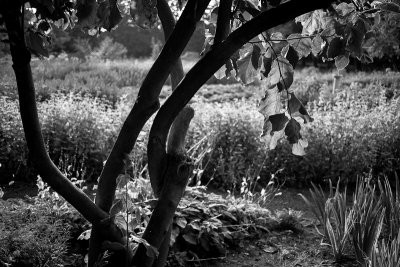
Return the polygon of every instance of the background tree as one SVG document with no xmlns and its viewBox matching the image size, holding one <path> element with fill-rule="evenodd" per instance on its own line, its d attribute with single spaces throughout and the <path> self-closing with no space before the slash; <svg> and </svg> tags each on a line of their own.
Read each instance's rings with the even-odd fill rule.
<svg viewBox="0 0 400 267">
<path fill-rule="evenodd" d="M 374 1 L 373 6 L 367 1 L 300 0 L 282 1 L 262 0 L 221 0 L 218 6 L 211 9 L 208 0 L 193 0 L 172 2 L 172 7 L 184 7 L 176 24 L 170 6 L 165 0 L 135 0 L 129 1 L 105 0 L 79 0 L 74 3 L 67 0 L 3 0 L 0 5 L 0 24 L 8 36 L 19 95 L 20 111 L 27 143 L 34 164 L 42 178 L 84 216 L 93 226 L 90 244 L 89 266 L 93 266 L 104 249 L 112 250 L 118 257 L 113 258 L 112 266 L 163 266 L 168 250 L 171 221 L 188 181 L 192 168 L 191 160 L 185 155 L 184 140 L 194 111 L 187 104 L 204 83 L 215 73 L 216 77 L 234 76 L 245 84 L 253 82 L 260 73 L 267 78 L 265 96 L 260 102 L 259 110 L 265 117 L 263 133 L 269 148 L 273 149 L 279 140 L 286 136 L 291 144 L 293 153 L 302 156 L 307 143 L 300 134 L 301 125 L 296 118 L 300 118 L 306 123 L 312 121 L 305 108 L 296 97 L 290 87 L 293 81 L 293 72 L 298 60 L 312 53 L 334 61 L 339 70 L 348 66 L 350 55 L 369 62 L 370 57 L 362 46 L 366 35 L 376 22 L 375 15 L 383 11 L 399 13 L 399 4 L 391 1 L 380 2 Z M 142 84 L 135 103 L 124 123 L 100 176 L 95 204 L 62 174 L 51 161 L 45 149 L 37 113 L 34 85 L 30 66 L 31 54 L 47 56 L 46 44 L 50 41 L 48 36 L 54 26 L 63 29 L 77 25 L 92 35 L 99 34 L 104 29 L 109 31 L 116 27 L 126 13 L 130 14 L 134 23 L 146 29 L 155 25 L 159 16 L 164 30 L 166 42 Z M 133 148 L 140 132 L 146 121 L 158 110 L 149 135 L 148 150 L 148 169 L 153 190 L 158 201 L 136 251 L 130 250 L 128 233 L 120 230 L 114 221 L 120 203 L 113 204 L 117 185 L 124 182 L 121 174 L 127 163 L 127 156 Z M 203 56 L 185 76 L 179 58 L 194 32 L 199 21 L 205 17 L 211 25 Z M 287 36 L 267 30 L 296 18 L 302 25 L 304 32 Z M 158 98 L 162 87 L 170 74 L 174 91 L 161 107 Z"/>
</svg>

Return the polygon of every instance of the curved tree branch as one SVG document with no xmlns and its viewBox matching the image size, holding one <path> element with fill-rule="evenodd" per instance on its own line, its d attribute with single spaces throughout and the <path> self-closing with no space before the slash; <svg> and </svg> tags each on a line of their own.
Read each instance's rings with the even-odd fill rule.
<svg viewBox="0 0 400 267">
<path fill-rule="evenodd" d="M 99 228 L 104 237 L 113 242 L 124 243 L 124 238 L 116 225 L 108 220 L 108 214 L 95 205 L 85 194 L 68 180 L 58 169 L 51 160 L 47 153 L 41 131 L 35 97 L 35 91 L 30 64 L 31 55 L 25 44 L 24 37 L 23 18 L 20 6 L 14 9 L 10 8 L 2 14 L 4 18 L 10 42 L 10 47 L 17 84 L 19 99 L 20 112 L 24 131 L 28 149 L 35 167 L 45 182 L 47 183 L 79 212 L 91 223 Z"/>
<path fill-rule="evenodd" d="M 99 179 L 98 190 L 96 198 L 96 204 L 103 210 L 108 212 L 113 202 L 115 195 L 116 183 L 116 179 L 123 168 L 125 155 L 130 153 L 136 142 L 138 135 L 146 122 L 154 112 L 158 110 L 159 106 L 159 102 L 158 98 L 161 90 L 168 76 L 172 72 L 180 73 L 179 66 L 176 68 L 179 57 L 187 44 L 196 28 L 196 24 L 200 19 L 204 12 L 210 0 L 189 0 L 185 8 L 171 34 L 157 59 L 148 73 L 139 91 L 136 102 L 124 123 L 105 165 Z M 99 252 L 100 248 L 101 239 L 96 228 L 93 228 L 90 244 L 89 253 L 89 266 L 93 266 L 94 262 Z M 171 20 L 171 18 L 166 17 L 166 20 Z M 166 6 L 159 6 L 162 8 Z"/>
<path fill-rule="evenodd" d="M 231 29 L 230 30 L 231 9 L 233 0 L 221 0 L 220 3 L 218 10 L 218 15 L 217 22 L 216 31 L 214 39 L 214 45 L 221 43 L 229 34 Z"/>
<path fill-rule="evenodd" d="M 293 0 L 282 4 L 275 8 L 263 12 L 230 34 L 225 41 L 215 46 L 189 71 L 176 89 L 163 105 L 154 120 L 150 133 L 149 142 L 157 143 L 161 145 L 165 143 L 164 135 L 168 131 L 173 121 L 180 111 L 189 101 L 205 82 L 242 46 L 260 33 L 294 18 L 298 16 L 317 9 L 328 7 L 334 0 Z"/>
</svg>

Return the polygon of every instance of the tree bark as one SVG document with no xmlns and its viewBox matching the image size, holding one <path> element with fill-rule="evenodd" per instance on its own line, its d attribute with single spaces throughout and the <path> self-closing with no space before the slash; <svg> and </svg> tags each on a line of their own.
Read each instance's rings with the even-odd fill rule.
<svg viewBox="0 0 400 267">
<path fill-rule="evenodd" d="M 163 85 L 171 71 L 176 71 L 176 63 L 194 31 L 210 0 L 189 0 L 183 12 L 161 52 L 159 56 L 149 71 L 140 89 L 135 103 L 131 111 L 126 119 L 104 167 L 99 179 L 98 190 L 96 198 L 96 204 L 102 209 L 108 213 L 114 200 L 116 187 L 116 179 L 123 168 L 125 155 L 130 153 L 133 148 L 139 134 L 145 123 L 150 117 L 159 107 L 159 102 L 158 98 Z M 90 242 L 89 255 L 89 266 L 93 266 L 101 249 L 100 245 L 102 241 L 97 229 L 93 228 Z"/>
<path fill-rule="evenodd" d="M 21 11 L 22 7 L 14 7 L 2 12 L 5 22 L 10 42 L 10 47 L 14 70 L 16 77 L 18 91 L 20 111 L 26 142 L 34 165 L 43 180 L 47 183 L 79 212 L 91 223 L 100 229 L 99 232 L 107 239 L 113 242 L 124 243 L 124 238 L 116 225 L 107 220 L 108 214 L 99 208 L 79 189 L 68 180 L 58 169 L 51 160 L 46 150 L 41 131 L 38 115 L 35 96 L 35 91 L 30 64 L 31 54 L 26 46 L 24 38 L 24 29 L 23 25 L 24 21 L 23 15 Z"/>
</svg>

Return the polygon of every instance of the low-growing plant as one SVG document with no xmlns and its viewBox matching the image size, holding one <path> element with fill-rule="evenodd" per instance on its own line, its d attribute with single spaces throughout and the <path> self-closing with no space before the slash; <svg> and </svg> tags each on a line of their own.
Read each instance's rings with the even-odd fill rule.
<svg viewBox="0 0 400 267">
<path fill-rule="evenodd" d="M 375 186 L 371 185 L 370 179 L 363 180 L 359 179 L 357 185 L 353 198 L 353 206 L 354 226 L 351 234 L 357 261 L 362 266 L 367 266 L 371 260 L 375 248 L 382 229 L 385 214 L 385 210 L 380 201 L 376 196 Z"/>
<path fill-rule="evenodd" d="M 347 190 L 346 186 L 343 192 L 339 192 L 339 181 L 338 183 L 335 195 L 327 200 L 325 205 L 326 221 L 326 238 L 329 243 L 325 243 L 330 246 L 336 261 L 339 261 L 345 257 L 345 252 L 348 247 L 348 242 L 351 236 L 351 232 L 354 224 L 353 211 L 347 208 Z"/>
<path fill-rule="evenodd" d="M 322 234 L 316 227 L 318 233 L 323 237 L 327 237 L 327 222 L 329 214 L 327 212 L 326 208 L 326 204 L 328 199 L 333 197 L 333 188 L 331 180 L 329 186 L 329 194 L 326 194 L 324 190 L 322 189 L 321 185 L 318 186 L 312 183 L 312 189 L 309 189 L 311 199 L 309 199 L 305 196 L 303 194 L 299 194 L 304 201 L 311 210 L 323 228 Z"/>
<path fill-rule="evenodd" d="M 82 266 L 83 262 L 83 255 L 74 249 L 72 242 L 76 241 L 73 236 L 75 231 L 85 227 L 85 220 L 56 193 L 51 191 L 47 185 L 39 178 L 37 184 L 39 193 L 38 196 L 32 198 L 0 200 L 0 208 L 2 212 L 0 214 L 0 263 L 6 266 Z"/>
<path fill-rule="evenodd" d="M 380 201 L 385 210 L 384 227 L 384 234 L 389 240 L 393 240 L 398 236 L 400 227 L 400 186 L 399 181 L 397 175 L 396 176 L 394 190 L 393 192 L 392 187 L 387 177 L 384 177 L 383 181 L 379 179 L 378 183 L 380 196 Z"/>
<path fill-rule="evenodd" d="M 303 212 L 289 208 L 288 209 L 284 208 L 284 209 L 276 211 L 275 211 L 274 215 L 274 219 L 277 221 L 277 225 L 272 229 L 281 231 L 290 230 L 294 232 L 294 233 L 298 233 L 302 231 L 301 229 L 301 225 L 300 221 L 302 220 L 303 216 Z"/>
<path fill-rule="evenodd" d="M 379 241 L 377 248 L 373 251 L 373 255 L 371 263 L 371 267 L 396 267 L 400 266 L 400 233 L 393 239 L 388 241 L 384 239 L 382 239 L 380 243 Z"/>
</svg>

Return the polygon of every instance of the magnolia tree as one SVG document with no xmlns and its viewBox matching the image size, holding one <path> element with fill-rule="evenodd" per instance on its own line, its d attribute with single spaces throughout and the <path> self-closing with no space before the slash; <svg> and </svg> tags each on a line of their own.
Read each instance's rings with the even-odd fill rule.
<svg viewBox="0 0 400 267">
<path fill-rule="evenodd" d="M 352 0 L 346 1 L 320 0 L 221 0 L 217 2 L 206 0 L 170 1 L 160 0 L 1 0 L 0 5 L 0 18 L 1 32 L 8 36 L 19 95 L 20 112 L 27 143 L 34 165 L 45 182 L 81 213 L 92 225 L 89 253 L 89 266 L 95 266 L 98 258 L 106 249 L 119 256 L 112 258 L 112 266 L 164 266 L 170 242 L 171 223 L 178 204 L 183 194 L 192 170 L 191 160 L 185 153 L 185 136 L 194 113 L 188 103 L 205 82 L 214 74 L 217 78 L 233 77 L 248 85 L 261 76 L 265 79 L 265 96 L 260 100 L 259 111 L 265 116 L 262 134 L 269 148 L 273 149 L 279 140 L 286 137 L 292 146 L 292 153 L 302 156 L 307 143 L 300 134 L 301 124 L 311 122 L 311 118 L 291 87 L 295 67 L 298 60 L 311 54 L 320 55 L 325 60 L 334 60 L 338 69 L 344 69 L 349 63 L 349 58 L 354 57 L 364 62 L 370 62 L 371 58 L 363 45 L 370 36 L 370 30 L 377 21 L 376 16 L 383 12 L 395 14 L 400 12 L 399 0 L 387 1 Z M 46 45 L 50 40 L 51 30 L 56 27 L 65 30 L 78 27 L 92 35 L 115 28 L 122 20 L 123 16 L 129 16 L 132 22 L 143 28 L 153 27 L 160 21 L 164 31 L 166 42 L 143 82 L 130 112 L 125 121 L 105 164 L 99 179 L 95 203 L 75 186 L 58 170 L 49 157 L 42 137 L 35 99 L 35 93 L 30 64 L 31 54 L 41 57 L 48 56 Z M 153 191 L 158 200 L 143 235 L 139 238 L 132 232 L 119 229 L 121 224 L 116 221 L 116 214 L 122 210 L 122 203 L 114 201 L 117 186 L 127 182 L 126 176 L 122 175 L 127 157 L 135 145 L 139 133 L 150 116 L 157 112 L 149 134 L 148 151 L 148 170 Z M 202 58 L 185 75 L 179 58 L 200 20 L 204 20 L 209 29 Z M 273 27 L 294 19 L 302 25 L 302 32 L 284 36 L 280 33 L 271 31 Z M 160 108 L 159 92 L 170 74 L 174 91 Z M 140 244 L 134 248 L 129 242 L 133 240 Z"/>
</svg>

